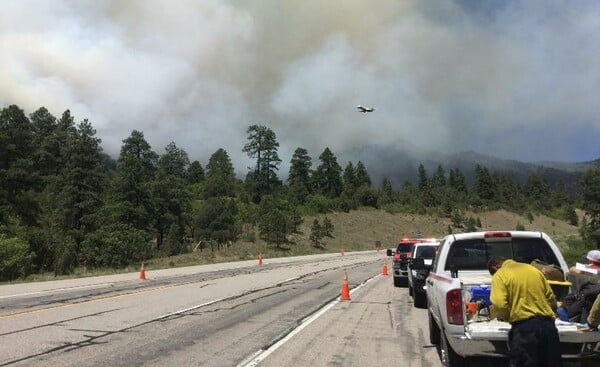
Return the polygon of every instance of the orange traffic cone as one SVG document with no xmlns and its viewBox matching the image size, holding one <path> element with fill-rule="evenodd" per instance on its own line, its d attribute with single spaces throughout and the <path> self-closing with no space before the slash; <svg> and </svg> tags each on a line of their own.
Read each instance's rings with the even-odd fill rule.
<svg viewBox="0 0 600 367">
<path fill-rule="evenodd" d="M 344 250 L 342 246 L 341 251 L 341 256 L 344 256 Z"/>
<path fill-rule="evenodd" d="M 348 282 L 348 278 L 347 273 L 345 270 L 341 291 L 340 301 L 345 301 L 350 300 L 349 287 Z"/>
<path fill-rule="evenodd" d="M 384 259 L 383 263 L 381 275 L 387 276 L 388 275 L 388 271 L 386 262 Z"/>
<path fill-rule="evenodd" d="M 144 263 L 143 261 L 140 269 L 139 278 L 141 280 L 146 280 L 145 271 Z"/>
<path fill-rule="evenodd" d="M 263 265 L 263 261 L 262 254 L 259 254 L 258 257 L 258 266 L 262 266 Z"/>
</svg>

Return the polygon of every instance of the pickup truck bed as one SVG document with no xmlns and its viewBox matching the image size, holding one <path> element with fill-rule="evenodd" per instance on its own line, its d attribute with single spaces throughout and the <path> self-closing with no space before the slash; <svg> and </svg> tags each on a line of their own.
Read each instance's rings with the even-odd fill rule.
<svg viewBox="0 0 600 367">
<path fill-rule="evenodd" d="M 505 257 L 528 263 L 536 258 L 560 266 L 564 273 L 568 272 L 567 265 L 557 247 L 547 235 L 540 232 L 507 231 L 499 233 L 480 232 L 450 235 L 442 240 L 438 253 L 426 282 L 431 343 L 439 345 L 443 365 L 447 367 L 468 365 L 466 357 L 495 357 L 506 358 L 508 335 L 511 327 L 509 323 L 495 319 L 492 310 L 491 321 L 486 312 L 473 314 L 467 312 L 467 303 L 471 301 L 473 286 L 483 290 L 491 284 L 491 277 L 486 265 L 491 253 L 501 253 Z M 592 365 L 600 366 L 600 332 L 586 332 L 578 330 L 576 324 L 557 322 L 563 360 L 579 362 L 593 358 Z M 488 243 L 487 236 L 493 239 Z"/>
</svg>

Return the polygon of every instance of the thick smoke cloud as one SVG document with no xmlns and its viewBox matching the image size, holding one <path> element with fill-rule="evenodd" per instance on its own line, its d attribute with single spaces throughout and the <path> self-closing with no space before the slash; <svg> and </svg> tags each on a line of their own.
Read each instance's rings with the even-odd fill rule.
<svg viewBox="0 0 600 367">
<path fill-rule="evenodd" d="M 0 105 L 16 104 L 30 113 L 43 105 L 57 116 L 69 108 L 77 120 L 90 119 L 107 152 L 116 157 L 122 142 L 134 129 L 141 130 L 158 154 L 172 140 L 203 164 L 218 147 L 228 151 L 240 175 L 252 164 L 241 150 L 246 140 L 246 128 L 252 124 L 266 124 L 278 135 L 283 176 L 295 147 L 305 147 L 315 162 L 326 146 L 336 154 L 375 145 L 435 150 L 450 153 L 469 150 L 521 161 L 559 160 L 576 162 L 600 157 L 600 98 L 597 90 L 600 83 L 600 4 L 594 1 L 571 2 L 467 1 L 444 2 L 400 1 L 248 1 L 57 1 L 8 0 L 0 2 Z M 377 108 L 373 114 L 359 114 L 354 110 L 357 103 Z"/>
</svg>

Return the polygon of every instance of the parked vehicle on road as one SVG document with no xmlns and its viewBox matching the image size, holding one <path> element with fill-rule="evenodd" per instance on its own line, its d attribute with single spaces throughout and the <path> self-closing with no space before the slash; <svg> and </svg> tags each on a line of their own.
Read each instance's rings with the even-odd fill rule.
<svg viewBox="0 0 600 367">
<path fill-rule="evenodd" d="M 408 282 L 409 294 L 413 299 L 413 305 L 418 308 L 426 308 L 427 302 L 425 286 L 425 280 L 429 272 L 427 268 L 431 266 L 437 250 L 439 246 L 439 242 L 425 242 L 415 244 L 410 261 L 409 261 L 407 266 L 408 272 Z M 414 266 L 418 261 L 421 266 L 417 266 L 416 270 Z"/>
<path fill-rule="evenodd" d="M 449 235 L 443 238 L 426 281 L 428 317 L 431 344 L 438 345 L 443 366 L 469 366 L 470 357 L 491 357 L 506 358 L 508 334 L 512 325 L 493 316 L 493 306 L 489 305 L 489 297 L 491 277 L 487 268 L 487 262 L 491 257 L 500 256 L 520 262 L 529 263 L 536 259 L 548 264 L 558 265 L 565 275 L 568 271 L 568 267 L 559 249 L 550 237 L 542 232 L 518 231 L 495 231 L 491 232 L 477 232 Z M 584 359 L 592 359 L 593 365 L 600 365 L 600 332 L 581 332 L 575 323 L 557 323 L 563 360 L 579 362 Z M 553 288 L 563 286 L 566 282 L 562 281 L 549 281 Z M 555 295 L 563 294 L 555 290 Z"/>
<path fill-rule="evenodd" d="M 403 238 L 399 242 L 395 251 L 391 249 L 387 249 L 387 255 L 393 257 L 393 276 L 394 286 L 399 287 L 408 287 L 408 270 L 407 268 L 409 259 L 411 258 L 414 247 L 415 244 L 419 243 L 436 241 L 433 239 L 424 239 L 422 238 L 418 239 Z"/>
</svg>

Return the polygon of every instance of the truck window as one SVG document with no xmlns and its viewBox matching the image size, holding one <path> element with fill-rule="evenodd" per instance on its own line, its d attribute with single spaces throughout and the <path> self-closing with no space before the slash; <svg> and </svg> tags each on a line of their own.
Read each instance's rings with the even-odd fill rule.
<svg viewBox="0 0 600 367">
<path fill-rule="evenodd" d="M 431 246 L 419 246 L 418 248 L 417 246 L 415 257 L 421 257 L 429 259 L 433 259 L 435 255 L 435 250 L 436 252 L 437 247 Z"/>
<path fill-rule="evenodd" d="M 535 259 L 551 264 L 560 265 L 550 246 L 542 238 L 523 238 L 513 237 L 512 241 L 502 242 L 486 242 L 482 239 L 474 239 L 455 241 L 451 246 L 445 266 L 445 270 L 450 270 L 452 266 L 459 270 L 487 270 L 487 263 L 489 259 L 496 256 L 500 256 L 524 263 L 530 263 Z"/>
<path fill-rule="evenodd" d="M 401 253 L 410 253 L 412 252 L 414 248 L 414 244 L 399 244 L 397 248 L 396 252 Z"/>
</svg>

